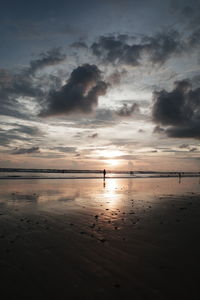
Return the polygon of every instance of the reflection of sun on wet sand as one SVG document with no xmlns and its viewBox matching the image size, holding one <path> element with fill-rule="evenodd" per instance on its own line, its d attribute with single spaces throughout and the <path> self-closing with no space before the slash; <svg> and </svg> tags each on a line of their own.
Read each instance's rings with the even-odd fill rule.
<svg viewBox="0 0 200 300">
<path fill-rule="evenodd" d="M 178 178 L 154 179 L 106 179 L 104 184 L 102 179 L 90 180 L 42 180 L 38 181 L 14 180 L 0 181 L 0 248 L 1 258 L 0 262 L 1 290 L 6 293 L 7 298 L 18 299 L 22 297 L 30 299 L 46 298 L 61 299 L 179 299 L 197 299 L 199 282 L 198 277 L 200 244 L 198 238 L 200 231 L 200 187 L 198 178 L 183 178 L 179 185 Z"/>
</svg>

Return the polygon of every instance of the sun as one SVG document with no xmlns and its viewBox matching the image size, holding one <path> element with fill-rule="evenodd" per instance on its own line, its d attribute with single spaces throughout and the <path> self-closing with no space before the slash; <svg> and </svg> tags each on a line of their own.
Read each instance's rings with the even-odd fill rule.
<svg viewBox="0 0 200 300">
<path fill-rule="evenodd" d="M 119 164 L 118 160 L 113 159 L 109 159 L 105 161 L 109 164 L 109 165 L 114 167 L 115 166 L 119 165 Z"/>
<path fill-rule="evenodd" d="M 108 166 L 109 167 L 115 167 L 120 165 L 120 155 L 121 157 L 124 153 L 122 151 L 118 150 L 106 149 L 101 150 L 97 150 L 95 154 L 96 157 L 100 157 Z"/>
</svg>

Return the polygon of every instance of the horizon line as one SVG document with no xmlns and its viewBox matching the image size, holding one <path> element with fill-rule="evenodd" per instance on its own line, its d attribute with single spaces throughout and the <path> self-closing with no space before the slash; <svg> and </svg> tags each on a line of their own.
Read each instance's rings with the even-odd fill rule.
<svg viewBox="0 0 200 300">
<path fill-rule="evenodd" d="M 43 169 L 37 168 L 0 168 L 0 172 L 28 172 L 55 173 L 103 173 L 104 168 L 100 170 L 94 169 L 95 170 L 91 169 L 65 169 L 41 168 Z M 109 169 L 105 171 L 108 173 L 114 173 L 127 174 L 132 173 L 130 174 L 139 173 L 146 173 L 144 174 L 152 173 L 167 174 L 184 173 L 188 174 L 189 173 L 193 173 L 200 174 L 200 172 L 196 171 L 179 171 L 181 170 L 173 171 L 151 171 L 145 170 L 147 171 L 139 170 L 121 170 L 123 171 L 115 170 L 109 170 Z"/>
</svg>

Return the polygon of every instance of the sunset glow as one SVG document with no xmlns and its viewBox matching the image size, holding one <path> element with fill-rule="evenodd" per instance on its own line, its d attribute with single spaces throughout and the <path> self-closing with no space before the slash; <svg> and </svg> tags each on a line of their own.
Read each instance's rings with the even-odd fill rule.
<svg viewBox="0 0 200 300">
<path fill-rule="evenodd" d="M 1 113 L 0 150 L 0 168 L 30 168 L 101 169 L 105 167 L 111 167 L 118 170 L 130 170 L 130 165 L 143 170 L 168 171 L 172 170 L 191 171 L 199 171 L 200 165 L 199 156 L 200 152 L 199 135 L 200 130 L 199 55 L 199 4 L 194 0 L 189 3 L 185 0 L 172 5 L 172 1 L 158 2 L 128 1 L 84 1 L 84 6 L 78 2 L 61 1 L 63 5 L 56 7 L 51 2 L 45 5 L 46 0 L 39 4 L 37 0 L 34 8 L 13 4 L 12 10 L 5 5 L 6 12 L 1 19 L 2 43 L 7 51 L 1 50 L 0 84 Z M 4 5 L 0 14 L 4 11 Z"/>
<path fill-rule="evenodd" d="M 110 159 L 106 161 L 109 165 L 110 166 L 114 167 L 119 165 L 119 161 L 118 160 Z"/>
</svg>

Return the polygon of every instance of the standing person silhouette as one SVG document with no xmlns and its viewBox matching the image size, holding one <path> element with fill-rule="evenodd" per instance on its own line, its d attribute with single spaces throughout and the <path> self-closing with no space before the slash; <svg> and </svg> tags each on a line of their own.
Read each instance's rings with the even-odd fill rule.
<svg viewBox="0 0 200 300">
<path fill-rule="evenodd" d="M 103 171 L 103 176 L 105 181 L 106 172 L 105 168 Z"/>
<path fill-rule="evenodd" d="M 181 173 L 179 171 L 179 185 L 181 182 Z"/>
</svg>

